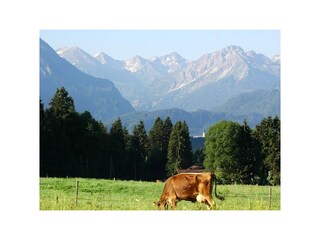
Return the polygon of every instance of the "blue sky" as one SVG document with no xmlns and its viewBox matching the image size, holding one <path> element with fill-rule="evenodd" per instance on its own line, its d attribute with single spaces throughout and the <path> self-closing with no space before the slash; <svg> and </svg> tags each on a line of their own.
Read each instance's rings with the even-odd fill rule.
<svg viewBox="0 0 320 240">
<path fill-rule="evenodd" d="M 55 49 L 62 47 L 68 47 L 77 46 L 92 55 L 99 52 L 104 52 L 114 58 L 120 60 L 126 60 L 136 55 L 148 58 L 155 56 L 161 56 L 173 52 L 177 52 L 185 58 L 189 60 L 195 60 L 204 54 L 213 52 L 230 45 L 235 45 L 240 46 L 246 51 L 253 50 L 258 53 L 261 53 L 269 57 L 280 54 L 280 30 L 40 30 L 40 37 Z"/>
</svg>

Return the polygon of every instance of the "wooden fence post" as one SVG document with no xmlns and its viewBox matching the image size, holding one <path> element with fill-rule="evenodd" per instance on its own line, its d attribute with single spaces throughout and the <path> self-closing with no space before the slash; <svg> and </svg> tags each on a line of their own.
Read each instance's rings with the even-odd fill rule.
<svg viewBox="0 0 320 240">
<path fill-rule="evenodd" d="M 271 210 L 272 196 L 272 186 L 269 186 L 269 210 Z"/>
<path fill-rule="evenodd" d="M 80 181 L 76 180 L 76 184 L 75 199 L 75 205 L 77 208 L 78 200 L 78 196 L 79 182 Z"/>
</svg>

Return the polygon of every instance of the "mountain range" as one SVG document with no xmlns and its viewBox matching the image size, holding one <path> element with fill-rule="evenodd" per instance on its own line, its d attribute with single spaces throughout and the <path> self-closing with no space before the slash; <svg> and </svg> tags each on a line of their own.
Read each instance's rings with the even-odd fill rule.
<svg viewBox="0 0 320 240">
<path fill-rule="evenodd" d="M 89 111 L 93 117 L 100 120 L 105 119 L 109 119 L 120 115 L 126 113 L 134 112 L 135 110 L 127 100 L 123 98 L 118 90 L 110 80 L 94 77 L 82 72 L 67 61 L 59 56 L 47 43 L 40 39 L 40 97 L 46 108 L 58 88 L 65 87 L 69 94 L 74 100 L 76 110 L 79 112 Z"/>
<path fill-rule="evenodd" d="M 211 125 L 223 119 L 241 122 L 245 119 L 253 127 L 268 115 L 280 115 L 280 55 L 270 58 L 252 51 L 245 52 L 240 46 L 229 46 L 221 50 L 201 56 L 198 60 L 192 61 L 187 60 L 175 52 L 163 56 L 146 59 L 136 56 L 128 60 L 116 60 L 104 53 L 99 53 L 92 56 L 78 47 L 60 48 L 55 51 L 46 43 L 40 39 L 40 98 L 47 107 L 50 100 L 58 87 L 64 86 L 74 100 L 77 111 L 82 112 L 87 110 L 96 118 L 109 126 L 117 117 L 121 117 L 124 126 L 131 130 L 135 124 L 141 120 L 145 122 L 146 130 L 151 128 L 155 120 L 159 116 L 164 119 L 168 116 L 174 121 L 185 120 L 189 127 L 191 135 L 199 135 Z"/>
<path fill-rule="evenodd" d="M 194 111 L 201 110 L 214 111 L 230 99 L 239 95 L 257 90 L 269 90 L 280 89 L 280 56 L 276 56 L 269 58 L 261 54 L 258 54 L 253 51 L 245 52 L 240 46 L 229 46 L 221 50 L 201 56 L 198 60 L 192 61 L 187 60 L 175 52 L 167 55 L 145 59 L 139 56 L 124 61 L 116 60 L 104 53 L 100 53 L 92 56 L 84 51 L 77 47 L 57 49 L 57 53 L 83 72 L 98 77 L 110 79 L 119 90 L 124 97 L 129 100 L 132 106 L 138 111 L 152 111 L 173 108 L 179 108 L 188 111 Z"/>
</svg>

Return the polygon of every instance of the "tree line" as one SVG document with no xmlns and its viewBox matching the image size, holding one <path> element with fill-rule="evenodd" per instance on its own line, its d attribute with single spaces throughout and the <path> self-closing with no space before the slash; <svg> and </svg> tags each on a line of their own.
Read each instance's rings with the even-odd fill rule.
<svg viewBox="0 0 320 240">
<path fill-rule="evenodd" d="M 222 121 L 209 128 L 206 134 L 205 147 L 205 159 L 203 163 L 206 169 L 214 171 L 221 182 L 226 183 L 264 184 L 280 185 L 280 120 L 276 115 L 273 119 L 270 115 L 269 117 L 265 118 L 252 130 L 245 120 L 243 124 L 239 124 L 231 121 Z"/>
<path fill-rule="evenodd" d="M 94 119 L 88 111 L 81 113 L 75 111 L 74 101 L 65 88 L 58 88 L 46 109 L 40 99 L 40 177 L 73 177 L 144 180 L 151 181 L 158 179 L 163 180 L 176 173 L 178 169 L 187 168 L 194 164 L 203 166 L 210 171 L 214 171 L 223 182 L 228 183 L 240 182 L 245 183 L 265 184 L 271 181 L 275 184 L 280 184 L 280 121 L 277 117 L 265 119 L 252 131 L 245 121 L 242 125 L 229 121 L 223 121 L 211 127 L 206 134 L 205 148 L 192 152 L 189 130 L 185 121 L 179 121 L 173 124 L 168 116 L 166 119 L 157 118 L 149 132 L 146 132 L 143 121 L 138 122 L 131 133 L 123 126 L 120 118 L 114 121 L 109 129 L 101 122 Z M 279 140 L 279 146 L 274 142 Z"/>
<path fill-rule="evenodd" d="M 109 178 L 143 180 L 147 180 L 164 179 L 173 174 L 181 166 L 189 166 L 192 162 L 193 157 L 188 127 L 186 122 L 178 122 L 173 125 L 169 116 L 164 120 L 158 117 L 153 126 L 147 134 L 142 120 L 134 128 L 132 134 L 123 126 L 120 118 L 113 122 L 109 130 L 100 122 L 96 121 L 89 112 L 80 113 L 76 112 L 73 100 L 68 94 L 65 88 L 61 88 L 56 91 L 46 110 L 40 99 L 40 176 L 65 177 Z M 172 146 L 170 154 L 168 154 L 168 146 Z"/>
</svg>

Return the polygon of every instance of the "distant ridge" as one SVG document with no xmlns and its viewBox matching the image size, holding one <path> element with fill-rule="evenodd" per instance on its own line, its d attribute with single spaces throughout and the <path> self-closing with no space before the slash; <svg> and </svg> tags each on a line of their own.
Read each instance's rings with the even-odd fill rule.
<svg viewBox="0 0 320 240">
<path fill-rule="evenodd" d="M 214 111 L 220 112 L 222 111 L 227 113 L 231 113 L 235 115 L 239 115 L 260 114 L 263 116 L 273 115 L 271 116 L 278 115 L 280 118 L 280 91 L 277 89 L 269 91 L 265 90 L 257 90 L 250 92 L 241 94 L 241 95 L 231 98 L 223 104 Z"/>
<path fill-rule="evenodd" d="M 178 54 L 174 52 L 163 56 L 147 59 L 137 56 L 125 61 L 116 60 L 104 53 L 92 56 L 75 47 L 58 51 L 59 55 L 67 60 L 82 71 L 95 76 L 107 78 L 111 80 L 120 91 L 125 98 L 128 99 L 134 108 L 139 111 L 152 111 L 171 108 L 179 108 L 192 112 L 200 109 L 210 111 L 220 106 L 229 100 L 242 94 L 252 92 L 256 90 L 269 90 L 280 89 L 280 55 L 270 58 L 252 51 L 245 52 L 240 46 L 228 46 L 216 52 L 206 54 L 194 61 L 188 61 Z"/>
<path fill-rule="evenodd" d="M 76 110 L 80 112 L 86 111 L 90 111 L 93 116 L 98 120 L 105 121 L 125 113 L 134 112 L 134 109 L 128 101 L 123 98 L 112 82 L 106 79 L 98 78 L 88 75 L 80 71 L 67 61 L 59 56 L 47 43 L 40 39 L 40 97 L 46 107 L 58 88 L 64 86 L 68 92 L 70 96 L 74 99 Z"/>
<path fill-rule="evenodd" d="M 277 99 L 278 90 L 274 90 L 273 92 L 263 91 L 258 91 L 252 95 L 258 99 L 257 102 L 251 100 L 253 99 L 244 95 L 238 98 L 248 99 L 248 101 L 237 102 L 237 98 L 230 100 L 230 102 L 226 104 L 229 108 L 221 106 L 220 108 L 214 111 L 209 111 L 201 110 L 190 112 L 180 109 L 169 109 L 146 112 L 138 112 L 121 115 L 120 117 L 122 121 L 123 125 L 127 127 L 129 131 L 132 131 L 135 125 L 140 121 L 144 121 L 145 126 L 147 131 L 149 131 L 153 125 L 157 117 L 164 119 L 169 116 L 172 122 L 181 121 L 185 121 L 188 125 L 191 136 L 202 136 L 203 132 L 207 130 L 212 125 L 222 120 L 231 120 L 242 124 L 245 118 L 248 124 L 253 128 L 265 117 L 278 115 L 280 118 L 280 109 L 278 109 L 279 103 L 278 101 L 273 101 L 272 105 L 267 106 L 271 110 L 260 109 L 264 101 L 268 101 L 266 97 L 259 102 L 259 93 L 266 95 L 272 99 Z M 248 112 L 239 110 L 238 112 L 235 112 L 231 104 L 234 100 L 238 105 L 242 104 L 251 110 Z M 109 128 L 115 119 L 112 119 L 106 123 Z"/>
</svg>

